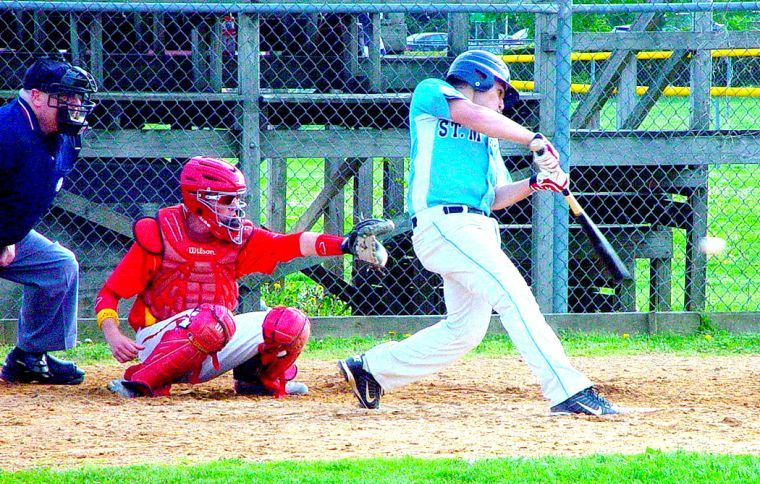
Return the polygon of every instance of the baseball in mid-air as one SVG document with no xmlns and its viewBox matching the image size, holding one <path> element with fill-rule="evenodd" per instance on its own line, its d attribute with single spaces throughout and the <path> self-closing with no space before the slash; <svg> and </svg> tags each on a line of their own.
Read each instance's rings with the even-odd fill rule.
<svg viewBox="0 0 760 484">
<path fill-rule="evenodd" d="M 699 239 L 698 246 L 699 250 L 703 253 L 707 255 L 716 255 L 720 254 L 724 252 L 726 248 L 726 243 L 725 239 L 718 237 L 709 237 L 703 237 Z"/>
</svg>

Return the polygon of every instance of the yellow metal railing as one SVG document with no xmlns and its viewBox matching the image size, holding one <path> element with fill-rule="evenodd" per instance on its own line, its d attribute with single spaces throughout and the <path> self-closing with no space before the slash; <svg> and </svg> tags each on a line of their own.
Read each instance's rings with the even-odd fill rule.
<svg viewBox="0 0 760 484">
<path fill-rule="evenodd" d="M 745 97 L 760 98 L 760 87 L 712 87 L 710 92 L 711 96 L 740 97 Z M 688 97 L 690 93 L 690 88 L 681 86 L 666 86 L 663 91 L 663 96 Z M 512 80 L 510 84 L 520 91 L 532 91 L 535 87 L 535 83 L 531 81 Z M 571 84 L 571 92 L 584 94 L 589 92 L 591 88 L 591 84 Z M 636 91 L 637 95 L 643 95 L 650 88 L 647 86 L 637 86 Z"/>
<path fill-rule="evenodd" d="M 753 57 L 760 56 L 760 48 L 753 48 L 751 49 L 717 49 L 711 51 L 712 57 Z M 571 61 L 577 61 L 606 60 L 611 56 L 611 52 L 573 52 L 571 55 Z M 662 59 L 667 59 L 672 55 L 672 51 L 641 51 L 636 54 L 637 59 L 641 60 Z M 502 59 L 507 63 L 525 63 L 534 62 L 535 56 L 531 54 L 520 54 L 516 55 L 501 55 Z"/>
<path fill-rule="evenodd" d="M 760 97 L 760 87 L 723 87 L 717 86 L 711 88 L 710 96 L 739 97 L 747 97 L 756 98 Z M 720 49 L 711 51 L 712 57 L 751 57 L 760 56 L 760 47 L 751 49 Z M 571 61 L 597 61 L 606 60 L 611 56 L 611 52 L 575 52 L 571 54 Z M 672 55 L 673 51 L 641 51 L 636 54 L 637 59 L 643 60 L 648 59 L 667 59 Z M 688 97 L 690 92 L 689 87 L 679 86 L 666 86 L 663 91 L 663 96 Z M 535 56 L 531 54 L 523 54 L 519 55 L 504 55 L 500 57 L 507 63 L 526 63 L 535 61 Z M 534 82 L 514 80 L 510 83 L 519 90 L 528 91 L 534 90 Z M 584 94 L 589 92 L 591 84 L 571 84 L 571 92 Z M 649 86 L 637 86 L 637 95 L 642 95 L 647 92 Z"/>
</svg>

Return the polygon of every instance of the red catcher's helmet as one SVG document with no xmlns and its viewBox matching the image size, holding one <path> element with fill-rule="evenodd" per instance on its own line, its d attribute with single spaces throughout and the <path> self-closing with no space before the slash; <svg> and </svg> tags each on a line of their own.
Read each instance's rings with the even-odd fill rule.
<svg viewBox="0 0 760 484">
<path fill-rule="evenodd" d="M 190 159 L 183 168 L 180 177 L 180 184 L 183 203 L 188 210 L 199 217 L 207 225 L 214 236 L 220 239 L 229 240 L 236 244 L 242 244 L 244 210 L 245 204 L 242 199 L 246 191 L 246 183 L 242 172 L 233 165 L 215 158 L 200 156 Z"/>
<path fill-rule="evenodd" d="M 310 321 L 306 314 L 299 310 L 291 307 L 278 306 L 271 309 L 264 319 L 262 326 L 262 335 L 264 339 L 264 346 L 268 348 L 276 348 L 279 350 L 287 349 L 295 344 L 300 345 L 299 348 L 303 347 L 310 334 Z"/>
</svg>

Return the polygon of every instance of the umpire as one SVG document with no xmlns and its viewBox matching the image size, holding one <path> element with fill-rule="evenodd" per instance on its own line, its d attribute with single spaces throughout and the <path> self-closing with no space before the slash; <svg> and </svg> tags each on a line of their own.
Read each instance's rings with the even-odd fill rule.
<svg viewBox="0 0 760 484">
<path fill-rule="evenodd" d="M 26 71 L 18 98 L 0 108 L 0 278 L 23 285 L 23 295 L 18 324 L 17 346 L 7 355 L 1 374 L 5 381 L 14 383 L 79 384 L 84 380 L 84 373 L 75 364 L 52 357 L 47 352 L 71 348 L 75 345 L 77 330 L 78 264 L 73 252 L 37 233 L 34 228 L 51 205 L 78 156 L 81 135 L 87 126 L 86 117 L 96 105 L 89 97 L 98 89 L 90 73 L 61 60 L 42 57 Z"/>
</svg>

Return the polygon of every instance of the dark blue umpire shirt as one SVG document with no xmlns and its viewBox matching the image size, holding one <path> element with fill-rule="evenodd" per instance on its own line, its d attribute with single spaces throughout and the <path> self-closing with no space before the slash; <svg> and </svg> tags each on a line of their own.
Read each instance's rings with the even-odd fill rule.
<svg viewBox="0 0 760 484">
<path fill-rule="evenodd" d="M 39 123 L 33 111 L 23 99 L 18 98 L 0 108 L 0 248 L 19 242 L 33 229 L 52 204 L 53 200 L 62 186 L 64 177 L 69 174 L 78 155 L 80 144 L 79 136 L 58 134 L 45 135 L 41 130 Z"/>
</svg>

